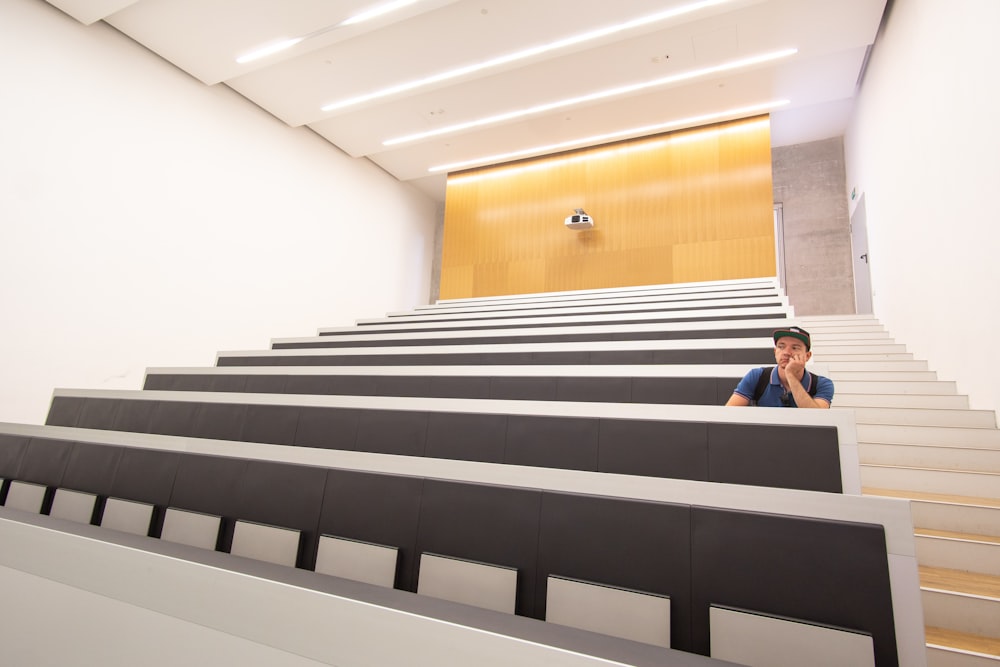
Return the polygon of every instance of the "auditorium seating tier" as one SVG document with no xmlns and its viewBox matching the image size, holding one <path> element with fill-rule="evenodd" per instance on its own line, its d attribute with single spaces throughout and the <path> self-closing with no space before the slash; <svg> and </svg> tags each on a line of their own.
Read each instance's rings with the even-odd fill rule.
<svg viewBox="0 0 1000 667">
<path fill-rule="evenodd" d="M 128 539 L 151 552 L 201 548 L 240 570 L 245 559 L 281 563 L 326 580 L 320 546 L 396 560 L 391 595 L 420 591 L 421 557 L 450 559 L 473 572 L 481 565 L 514 573 L 513 610 L 517 617 L 545 621 L 549 578 L 655 596 L 669 607 L 669 646 L 691 654 L 711 654 L 710 614 L 749 613 L 871 637 L 874 665 L 901 665 L 922 650 L 922 628 L 905 592 L 915 580 L 912 527 L 904 503 L 860 497 L 854 422 L 846 412 L 742 410 L 721 407 L 747 368 L 774 363 L 770 331 L 795 319 L 773 278 L 449 301 L 343 327 L 320 329 L 313 338 L 275 339 L 268 350 L 220 352 L 211 369 L 150 369 L 142 391 L 56 390 L 45 426 L 0 425 L 0 497 L 38 497 L 38 513 L 0 507 L 0 519 L 66 526 L 79 520 L 87 531 L 103 525 L 110 508 L 148 517 L 148 530 Z M 429 614 L 449 616 L 457 603 L 440 601 Z M 362 599 L 378 586 L 367 582 L 357 589 Z"/>
<path fill-rule="evenodd" d="M 395 546 L 400 552 L 396 583 L 399 590 L 416 592 L 416 564 L 420 553 L 440 553 L 518 569 L 516 614 L 545 619 L 545 579 L 550 575 L 567 576 L 671 597 L 673 648 L 707 654 L 709 604 L 724 604 L 868 632 L 875 638 L 879 664 L 897 664 L 889 568 L 884 529 L 879 525 L 723 508 L 385 474 L 246 458 L 8 434 L 0 436 L 0 478 L 46 485 L 51 491 L 60 488 L 154 506 L 147 536 L 159 537 L 167 507 L 223 517 L 218 549 L 230 551 L 236 521 L 243 520 L 295 530 L 302 534 L 294 565 L 313 570 L 320 535 L 331 535 Z"/>
</svg>

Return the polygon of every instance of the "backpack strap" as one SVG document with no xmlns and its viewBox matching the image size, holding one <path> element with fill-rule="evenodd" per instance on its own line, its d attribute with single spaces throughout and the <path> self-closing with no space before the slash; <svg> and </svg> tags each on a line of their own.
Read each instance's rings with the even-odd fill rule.
<svg viewBox="0 0 1000 667">
<path fill-rule="evenodd" d="M 818 377 L 814 374 L 810 372 L 809 374 L 811 379 L 810 386 L 808 393 L 810 397 L 815 398 L 816 394 L 818 390 Z"/>
<path fill-rule="evenodd" d="M 751 401 L 753 405 L 757 405 L 769 382 L 773 367 L 764 367 L 755 387 L 753 397 Z"/>
<path fill-rule="evenodd" d="M 752 401 L 752 405 L 757 405 L 759 400 L 764 393 L 769 382 L 773 367 L 764 367 L 756 385 Z M 815 398 L 818 388 L 818 377 L 809 371 L 810 381 L 810 386 L 808 392 L 809 396 Z"/>
</svg>

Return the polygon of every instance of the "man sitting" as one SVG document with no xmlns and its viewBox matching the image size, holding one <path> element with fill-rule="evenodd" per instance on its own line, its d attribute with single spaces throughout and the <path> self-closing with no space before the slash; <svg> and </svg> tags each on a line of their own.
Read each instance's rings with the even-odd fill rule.
<svg viewBox="0 0 1000 667">
<path fill-rule="evenodd" d="M 792 326 L 774 331 L 776 368 L 752 368 L 741 380 L 727 402 L 726 406 L 743 406 L 754 405 L 772 407 L 829 408 L 834 394 L 834 385 L 830 379 L 806 372 L 805 367 L 812 355 L 810 334 L 801 328 Z"/>
</svg>

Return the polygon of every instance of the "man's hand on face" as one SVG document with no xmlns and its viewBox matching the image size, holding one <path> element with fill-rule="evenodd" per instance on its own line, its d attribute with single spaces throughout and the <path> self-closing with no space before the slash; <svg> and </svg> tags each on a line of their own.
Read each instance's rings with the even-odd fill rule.
<svg viewBox="0 0 1000 667">
<path fill-rule="evenodd" d="M 785 368 L 785 373 L 797 379 L 803 378 L 807 358 L 805 352 L 796 351 L 791 353 L 790 358 Z"/>
</svg>

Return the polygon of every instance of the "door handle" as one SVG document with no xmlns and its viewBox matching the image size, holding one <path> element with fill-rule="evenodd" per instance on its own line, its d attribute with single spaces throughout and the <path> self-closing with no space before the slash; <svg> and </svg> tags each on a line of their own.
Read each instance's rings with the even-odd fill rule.
<svg viewBox="0 0 1000 667">
<path fill-rule="evenodd" d="M 867 264 L 867 260 L 868 256 L 867 253 L 860 255 L 860 259 L 864 259 Z"/>
</svg>

